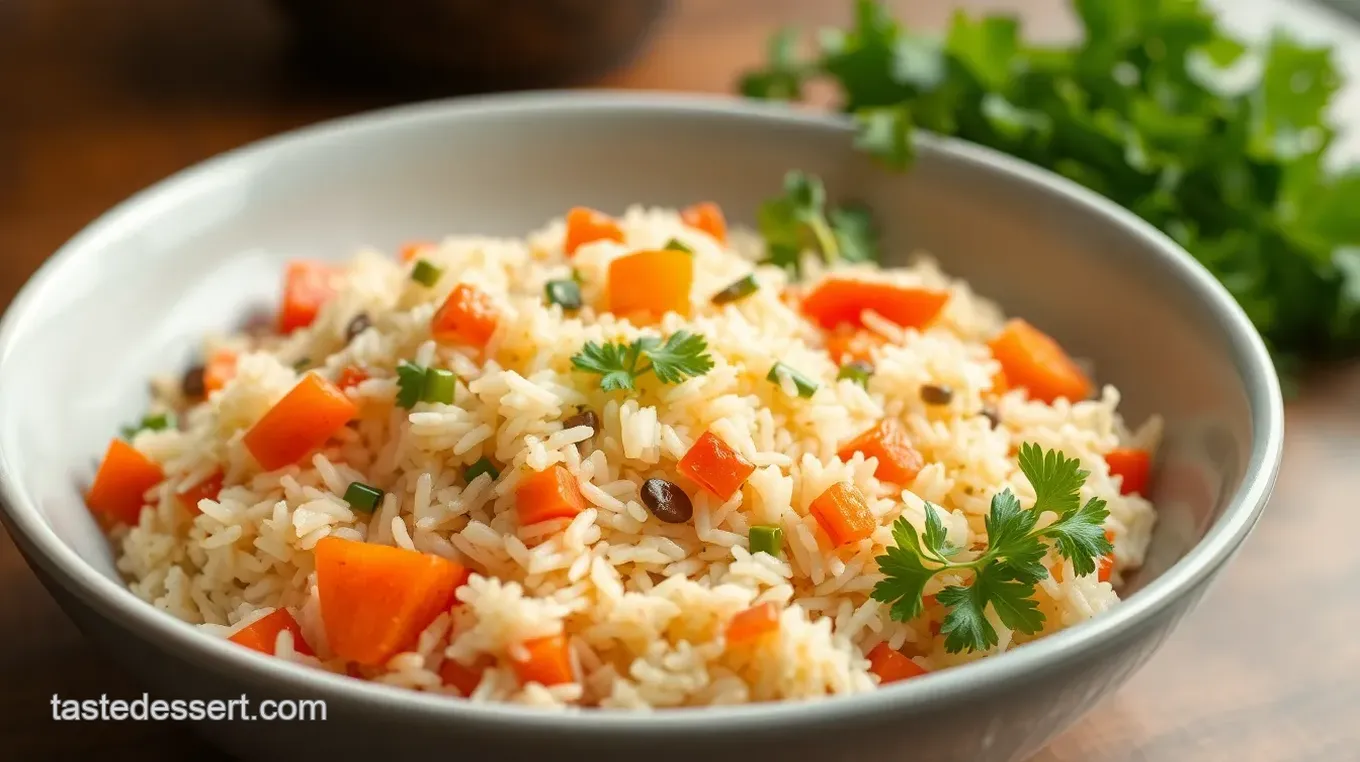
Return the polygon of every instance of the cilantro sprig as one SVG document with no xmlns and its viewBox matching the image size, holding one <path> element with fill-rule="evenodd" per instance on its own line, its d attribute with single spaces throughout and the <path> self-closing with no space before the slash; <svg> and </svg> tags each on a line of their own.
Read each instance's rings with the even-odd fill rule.
<svg viewBox="0 0 1360 762">
<path fill-rule="evenodd" d="M 877 233 L 867 206 L 855 205 L 828 208 L 824 185 L 818 177 L 796 170 L 786 174 L 781 195 L 766 201 L 758 211 L 758 228 L 767 245 L 765 262 L 782 267 L 796 277 L 800 276 L 804 251 L 815 251 L 829 264 L 836 261 L 859 262 L 876 260 L 878 256 Z"/>
<path fill-rule="evenodd" d="M 1083 30 L 1072 43 L 1039 46 L 1024 41 L 1015 18 L 957 14 L 943 37 L 920 35 L 898 23 L 878 1 L 856 0 L 854 19 L 846 28 L 821 30 L 811 56 L 798 56 L 796 36 L 785 30 L 772 40 L 768 65 L 741 78 L 740 91 L 751 98 L 800 100 L 810 79 L 829 81 L 840 93 L 839 105 L 857 124 L 856 145 L 892 168 L 906 169 L 912 161 L 912 134 L 918 128 L 979 143 L 1057 172 L 1126 207 L 1175 239 L 1213 273 L 1241 305 L 1266 340 L 1282 371 L 1292 370 L 1300 360 L 1360 355 L 1360 182 L 1360 166 L 1332 170 L 1324 159 L 1337 131 L 1328 113 L 1342 82 L 1329 49 L 1302 44 L 1278 32 L 1250 48 L 1230 34 L 1200 0 L 1071 0 Z"/>
<path fill-rule="evenodd" d="M 638 378 L 650 372 L 662 383 L 677 384 L 688 378 L 708 373 L 715 366 L 712 357 L 706 352 L 707 344 L 703 336 L 681 330 L 672 334 L 663 342 L 659 337 L 645 336 L 630 342 L 597 343 L 587 341 L 581 351 L 571 358 L 573 367 L 579 370 L 600 375 L 600 388 L 605 391 L 633 390 Z"/>
<path fill-rule="evenodd" d="M 997 632 L 985 615 L 989 605 L 1006 628 L 1028 634 L 1040 631 L 1045 619 L 1034 598 L 1036 584 L 1048 575 L 1042 563 L 1050 542 L 1060 555 L 1071 562 L 1077 576 L 1094 573 L 1100 558 L 1113 550 L 1102 529 L 1108 513 L 1104 499 L 1093 498 L 1082 504 L 1078 494 L 1088 475 L 1077 460 L 1027 442 L 1020 448 L 1019 467 L 1033 486 L 1037 498 L 1028 510 L 1008 488 L 994 496 L 985 522 L 988 545 L 969 560 L 959 560 L 966 550 L 950 543 L 935 506 L 926 503 L 924 532 L 920 533 L 903 517 L 892 524 L 893 544 L 876 560 L 884 577 L 873 589 L 872 598 L 891 605 L 890 614 L 895 620 L 908 621 L 922 613 L 924 588 L 936 574 L 947 573 L 963 576 L 967 581 L 942 588 L 935 597 L 948 611 L 940 628 L 948 652 L 988 650 L 998 644 Z M 1039 520 L 1050 512 L 1057 518 L 1040 529 Z"/>
</svg>

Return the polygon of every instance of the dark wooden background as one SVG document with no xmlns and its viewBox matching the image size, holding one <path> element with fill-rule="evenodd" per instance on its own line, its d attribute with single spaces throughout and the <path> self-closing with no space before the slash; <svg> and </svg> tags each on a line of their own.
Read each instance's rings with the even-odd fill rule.
<svg viewBox="0 0 1360 762">
<path fill-rule="evenodd" d="M 300 72 L 283 29 L 264 0 L 0 0 L 0 306 L 6 303 L 46 256 L 96 215 L 131 193 L 185 166 L 263 136 L 314 121 L 392 103 L 394 94 L 326 84 Z M 1038 756 L 1039 762 L 1162 762 L 1228 760 L 1259 762 L 1336 762 L 1360 758 L 1360 435 L 1360 370 L 1360 365 L 1318 373 L 1289 407 L 1285 466 L 1272 505 L 1248 544 L 1198 610 L 1134 680 Z M 91 648 L 40 587 L 6 536 L 0 533 L 0 755 L 9 759 L 135 758 L 145 761 L 219 757 L 182 726 L 155 723 L 59 724 L 50 721 L 49 697 L 140 696 L 140 689 Z M 841 0 L 679 0 L 638 59 L 593 84 L 611 87 L 727 91 L 736 73 L 761 59 L 766 35 L 784 22 L 813 26 L 846 20 L 848 3 Z M 1038 35 L 1062 35 L 1072 31 L 1061 0 L 900 0 L 892 5 L 913 24 L 939 27 L 958 4 L 974 9 L 1019 8 Z M 1295 13 L 1287 0 L 1232 0 L 1236 19 Z M 1348 35 L 1341 24 L 1321 24 L 1326 34 Z"/>
</svg>

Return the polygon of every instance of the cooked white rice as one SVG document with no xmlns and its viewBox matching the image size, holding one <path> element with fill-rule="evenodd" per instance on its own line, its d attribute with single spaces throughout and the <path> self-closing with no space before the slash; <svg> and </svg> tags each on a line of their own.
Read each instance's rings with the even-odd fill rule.
<svg viewBox="0 0 1360 762">
<path fill-rule="evenodd" d="M 730 248 L 686 226 L 673 211 L 632 208 L 619 221 L 627 242 L 597 241 L 565 258 L 561 220 L 523 240 L 455 236 L 423 255 L 446 271 L 434 289 L 410 281 L 409 265 L 390 255 L 362 251 L 347 267 L 342 288 L 310 327 L 284 337 L 235 336 L 206 342 L 241 352 L 235 377 L 225 388 L 186 410 L 175 379 L 158 380 L 158 404 L 181 410 L 181 430 L 139 433 L 133 444 L 172 475 L 150 493 L 137 527 L 114 529 L 119 565 L 137 596 L 215 636 L 228 636 L 280 606 L 292 610 L 317 657 L 299 655 L 286 632 L 279 635 L 278 657 L 413 689 L 457 693 L 438 677 L 442 661 L 491 662 L 471 699 L 545 706 L 651 708 L 810 698 L 875 689 L 865 653 L 883 641 L 931 671 L 1011 648 L 1035 637 L 1012 633 L 993 618 L 1001 643 L 987 654 L 947 654 L 927 615 L 903 624 L 867 595 L 880 576 L 874 559 L 891 540 L 889 524 L 900 515 L 923 527 L 923 500 L 941 506 L 951 541 L 962 547 L 983 539 L 983 518 L 993 493 L 1009 486 L 1027 503 L 1034 494 L 1017 466 L 1013 448 L 1023 441 L 1061 450 L 1091 472 L 1081 496 L 1107 499 L 1116 551 L 1112 583 L 1141 564 L 1155 516 L 1149 501 L 1121 493 L 1102 456 L 1117 446 L 1156 447 L 1157 421 L 1131 433 L 1116 412 L 1120 393 L 1108 385 L 1089 402 L 1044 404 L 1015 389 L 992 401 L 1002 424 L 994 428 L 982 414 L 997 366 L 985 344 L 1004 321 L 999 309 L 927 261 L 877 276 L 949 289 L 949 304 L 927 331 L 906 330 L 870 314 L 865 323 L 888 341 L 874 350 L 875 374 L 867 390 L 837 376 L 818 329 L 782 300 L 783 271 L 757 267 L 761 290 L 736 304 L 715 308 L 707 297 L 751 270 L 759 242 L 736 230 Z M 456 560 L 474 571 L 453 610 L 433 621 L 412 652 L 396 655 L 382 668 L 357 671 L 328 655 L 316 591 L 312 547 L 328 535 L 412 549 Z M 348 366 L 363 366 L 373 377 L 348 392 L 361 403 L 360 419 L 307 461 L 264 474 L 241 442 L 245 431 L 299 380 L 293 364 L 304 358 L 331 380 Z M 544 283 L 580 271 L 586 304 L 598 303 L 610 259 L 639 248 L 658 248 L 674 236 L 694 249 L 693 316 L 671 315 L 642 329 L 587 307 L 572 317 L 543 301 Z M 670 333 L 683 328 L 706 337 L 716 368 L 672 387 L 645 381 L 637 394 L 601 392 L 598 377 L 571 371 L 570 357 L 585 343 Z M 641 504 L 639 484 L 654 476 L 689 485 L 676 471 L 677 459 L 709 428 L 759 468 L 725 505 L 692 488 L 693 520 L 684 524 L 662 524 Z M 431 341 L 430 316 L 457 282 L 473 283 L 496 300 L 501 320 L 482 361 L 465 350 Z M 875 479 L 873 460 L 837 458 L 837 447 L 886 416 L 899 420 L 927 464 L 907 491 Z M 590 508 L 574 519 L 520 527 L 513 505 L 519 475 L 558 463 L 576 476 Z M 1113 584 L 1074 575 L 1071 566 L 1052 553 L 1045 563 L 1064 568 L 1038 585 L 1046 634 L 1090 618 L 1119 601 Z M 850 481 L 867 496 L 880 526 L 871 538 L 834 550 L 807 509 L 812 500 L 837 481 Z M 530 638 L 566 633 L 579 681 L 551 687 L 519 683 L 507 660 Z M 454 370 L 459 378 L 455 403 L 395 407 L 395 365 L 403 358 Z M 766 600 L 780 607 L 778 634 L 754 651 L 725 648 L 722 625 L 739 611 Z M 174 496 L 221 468 L 229 486 L 192 516 Z M 786 539 L 783 559 L 747 552 L 747 531 L 756 524 L 779 525 Z M 809 400 L 765 379 L 779 359 L 821 384 Z M 387 489 L 387 497 L 371 515 L 352 511 L 340 497 L 355 480 Z M 464 483 L 462 471 L 485 455 L 501 466 L 502 477 Z M 597 411 L 602 431 L 561 427 L 580 405 Z M 927 407 L 919 397 L 924 383 L 951 387 L 950 404 Z M 362 311 L 374 325 L 345 345 L 346 327 Z M 952 581 L 941 576 L 927 593 Z"/>
</svg>

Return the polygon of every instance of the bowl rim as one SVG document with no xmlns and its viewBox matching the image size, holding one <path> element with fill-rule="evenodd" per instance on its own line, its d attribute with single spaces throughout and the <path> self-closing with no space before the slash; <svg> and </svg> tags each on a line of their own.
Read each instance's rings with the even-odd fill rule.
<svg viewBox="0 0 1360 762">
<path fill-rule="evenodd" d="M 90 566 L 45 523 L 8 453 L 0 451 L 0 515 L 27 559 L 87 606 L 160 649 L 220 674 L 232 674 L 275 695 L 315 698 L 410 721 L 471 721 L 490 729 L 617 737 L 658 733 L 722 733 L 809 723 L 820 724 L 894 714 L 976 699 L 999 686 L 1024 682 L 1067 660 L 1100 651 L 1124 633 L 1149 629 L 1159 614 L 1208 580 L 1242 543 L 1261 515 L 1279 470 L 1283 444 L 1283 402 L 1278 378 L 1262 339 L 1226 289 L 1172 240 L 1124 208 L 1058 175 L 991 149 L 959 140 L 920 133 L 919 149 L 946 155 L 953 162 L 1004 172 L 1086 209 L 1093 218 L 1137 240 L 1214 312 L 1240 370 L 1252 417 L 1252 457 L 1223 514 L 1187 554 L 1133 595 L 1107 612 L 995 658 L 983 659 L 870 692 L 813 701 L 785 701 L 714 707 L 677 708 L 647 713 L 608 711 L 559 712 L 499 703 L 477 703 L 349 678 L 238 648 L 154 608 Z M 380 132 L 402 124 L 492 116 L 552 117 L 570 114 L 605 117 L 669 111 L 683 117 L 731 120 L 851 135 L 851 123 L 841 116 L 711 95 L 579 90 L 511 93 L 437 100 L 386 108 L 317 123 L 252 142 L 184 169 L 134 194 L 97 218 L 64 244 L 29 279 L 0 320 L 0 385 L 8 374 L 13 350 L 39 300 L 69 271 L 97 255 L 104 239 L 147 222 L 185 193 L 250 174 L 301 143 L 341 139 L 347 134 Z"/>
</svg>

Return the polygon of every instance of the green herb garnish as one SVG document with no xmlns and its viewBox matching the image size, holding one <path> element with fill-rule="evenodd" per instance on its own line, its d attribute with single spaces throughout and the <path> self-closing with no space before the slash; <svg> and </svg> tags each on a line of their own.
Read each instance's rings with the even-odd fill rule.
<svg viewBox="0 0 1360 762">
<path fill-rule="evenodd" d="M 175 416 L 170 411 L 145 415 L 136 425 L 122 427 L 121 432 L 124 439 L 131 440 L 142 431 L 162 431 L 173 427 L 176 421 Z"/>
<path fill-rule="evenodd" d="M 1021 446 L 1018 464 L 1037 494 L 1034 505 L 1026 511 L 1009 488 L 994 496 L 985 523 L 989 545 L 979 552 L 965 554 L 972 560 L 952 560 L 966 551 L 951 544 L 933 505 L 926 503 L 926 528 L 920 536 L 906 518 L 899 518 L 892 526 L 893 544 L 876 560 L 884 577 L 873 589 L 872 598 L 891 605 L 890 616 L 899 621 L 910 621 L 922 612 L 924 588 L 934 575 L 945 572 L 967 576 L 965 584 L 944 587 L 935 597 L 948 611 L 941 626 L 947 652 L 987 650 L 997 644 L 997 633 L 984 614 L 989 605 L 1006 627 L 1029 635 L 1040 630 L 1045 620 L 1034 597 L 1036 583 L 1048 575 L 1041 562 L 1050 542 L 1080 577 L 1095 572 L 1098 560 L 1113 549 L 1102 529 L 1108 513 L 1104 499 L 1092 498 L 1082 506 L 1078 493 L 1088 475 L 1077 460 L 1027 442 Z M 1055 513 L 1056 519 L 1042 529 L 1035 528 L 1044 513 Z"/>
<path fill-rule="evenodd" d="M 710 301 L 714 304 L 721 305 L 736 302 L 753 294 L 760 288 L 754 274 L 747 274 L 714 294 Z"/>
<path fill-rule="evenodd" d="M 781 376 L 787 376 L 793 383 L 800 398 L 811 398 L 818 388 L 818 384 L 796 370 L 782 362 L 777 362 L 770 368 L 766 378 L 777 385 L 782 386 Z"/>
<path fill-rule="evenodd" d="M 397 366 L 398 386 L 398 392 L 396 398 L 397 405 L 406 409 L 411 409 L 419 402 L 424 391 L 426 373 L 427 369 L 423 366 L 405 361 L 401 361 Z"/>
<path fill-rule="evenodd" d="M 452 371 L 446 369 L 430 368 L 426 370 L 421 396 L 421 401 L 429 403 L 442 404 L 452 404 L 455 396 L 457 377 Z"/>
<path fill-rule="evenodd" d="M 410 276 L 412 280 L 426 287 L 434 287 L 443 275 L 443 269 L 423 259 L 418 259 L 414 265 Z"/>
<path fill-rule="evenodd" d="M 866 361 L 856 360 L 841 366 L 838 372 L 837 380 L 850 380 L 864 388 L 867 388 L 870 377 L 873 375 L 874 367 Z"/>
<path fill-rule="evenodd" d="M 465 469 L 464 476 L 466 482 L 470 483 L 479 476 L 483 474 L 489 474 L 493 482 L 499 478 L 500 472 L 488 458 L 483 457 Z"/>
<path fill-rule="evenodd" d="M 689 246 L 677 238 L 673 237 L 667 241 L 663 248 L 666 249 L 681 251 L 690 254 L 694 254 L 694 250 Z"/>
<path fill-rule="evenodd" d="M 782 528 L 777 526 L 757 525 L 750 528 L 748 534 L 748 545 L 751 553 L 765 552 L 776 558 L 780 557 L 783 542 L 782 537 Z"/>
<path fill-rule="evenodd" d="M 384 491 L 360 482 L 352 482 L 348 487 L 344 495 L 344 500 L 353 508 L 362 512 L 371 513 L 376 509 L 383 499 Z"/>
<path fill-rule="evenodd" d="M 550 280 L 545 285 L 545 297 L 549 303 L 559 305 L 566 311 L 573 311 L 581 309 L 583 301 L 578 281 L 573 280 Z"/>
<path fill-rule="evenodd" d="M 1328 49 L 1301 44 L 1278 33 L 1252 50 L 1229 34 L 1200 0 L 1072 0 L 1083 31 L 1072 44 L 1038 46 L 1022 41 L 1016 20 L 999 14 L 977 18 L 957 13 L 943 40 L 904 30 L 878 2 L 858 0 L 852 25 L 821 32 L 816 54 L 799 61 L 791 34 L 782 32 L 772 40 L 769 65 L 742 78 L 741 91 L 752 98 L 800 99 L 807 79 L 829 80 L 840 90 L 840 106 L 857 124 L 856 144 L 891 167 L 906 168 L 912 160 L 912 134 L 916 128 L 973 141 L 1057 172 L 1108 197 L 1167 233 L 1206 266 L 1236 298 L 1268 343 L 1283 372 L 1302 359 L 1360 354 L 1360 197 L 1360 167 L 1331 171 L 1323 161 L 1336 132 L 1327 112 L 1342 82 Z M 793 268 L 810 229 L 819 243 L 827 240 L 826 227 L 814 223 L 818 197 L 805 182 L 793 184 L 761 220 L 774 262 Z"/>
<path fill-rule="evenodd" d="M 295 361 L 292 367 L 296 372 L 301 373 L 310 367 L 312 361 L 307 357 L 302 357 Z"/>
<path fill-rule="evenodd" d="M 825 190 L 820 178 L 798 171 L 791 171 L 785 176 L 782 195 L 765 202 L 758 211 L 758 226 L 767 246 L 764 262 L 783 267 L 795 277 L 801 276 L 803 251 L 814 250 L 829 264 L 836 261 L 859 262 L 875 260 L 878 254 L 876 234 L 868 208 L 858 205 L 827 209 Z"/>
<path fill-rule="evenodd" d="M 579 353 L 572 357 L 572 366 L 579 370 L 601 375 L 600 386 L 603 391 L 628 390 L 634 389 L 637 378 L 651 371 L 661 383 L 676 384 L 688 378 L 705 374 L 715 366 L 710 355 L 706 353 L 706 341 L 702 336 L 678 330 L 663 342 L 655 337 L 642 337 L 630 343 L 617 342 L 605 344 L 587 342 Z M 639 361 L 646 359 L 649 364 L 639 367 Z"/>
</svg>

